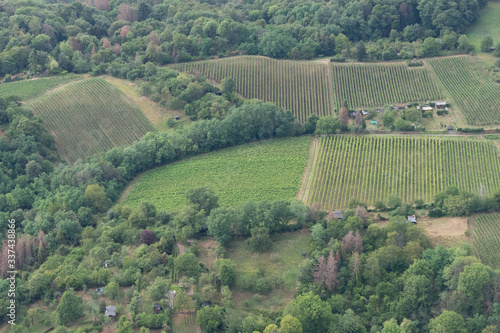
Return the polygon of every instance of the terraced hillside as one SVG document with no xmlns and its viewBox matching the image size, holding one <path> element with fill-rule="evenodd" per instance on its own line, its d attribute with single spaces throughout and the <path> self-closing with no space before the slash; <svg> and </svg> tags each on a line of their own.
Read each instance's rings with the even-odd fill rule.
<svg viewBox="0 0 500 333">
<path fill-rule="evenodd" d="M 43 119 L 45 128 L 54 136 L 60 154 L 70 161 L 74 161 L 87 156 L 104 152 L 113 147 L 129 144 L 140 138 L 149 131 L 154 130 L 153 126 L 140 110 L 120 91 L 102 79 L 98 78 L 93 78 L 70 84 L 42 98 L 33 105 L 33 113 Z"/>
<path fill-rule="evenodd" d="M 357 199 L 371 206 L 379 199 L 385 200 L 390 194 L 397 194 L 406 202 L 422 199 L 427 202 L 432 201 L 434 195 L 452 184 L 471 192 L 490 194 L 500 188 L 500 158 L 498 150 L 493 142 L 479 139 L 396 136 L 335 136 L 322 138 L 317 151 L 307 194 L 303 200 L 310 205 L 318 203 L 325 209 L 346 208 L 350 199 Z"/>
<path fill-rule="evenodd" d="M 430 65 L 445 88 L 462 113 L 467 123 L 471 125 L 483 126 L 484 125 L 496 125 L 500 124 L 500 84 L 494 81 L 491 76 L 475 58 L 468 56 L 459 56 L 461 57 L 439 58 L 426 60 Z"/>
</svg>

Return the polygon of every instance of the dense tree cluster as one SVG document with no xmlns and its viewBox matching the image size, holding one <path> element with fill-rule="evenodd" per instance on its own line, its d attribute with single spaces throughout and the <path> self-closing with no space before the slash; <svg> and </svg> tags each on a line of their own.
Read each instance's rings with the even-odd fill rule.
<svg viewBox="0 0 500 333">
<path fill-rule="evenodd" d="M 442 51 L 470 52 L 471 47 L 462 33 L 478 18 L 479 10 L 486 5 L 486 0 L 452 1 L 447 0 L 433 1 L 428 0 L 412 1 L 403 0 L 375 2 L 363 0 L 326 2 L 317 0 L 299 1 L 216 1 L 189 1 L 176 0 L 158 4 L 153 0 L 125 1 L 96 0 L 77 2 L 57 1 L 3 2 L 0 11 L 0 75 L 29 71 L 33 74 L 45 71 L 55 74 L 65 71 L 79 73 L 91 72 L 96 75 L 106 72 L 135 79 L 142 64 L 149 62 L 160 64 L 187 61 L 214 56 L 224 56 L 236 54 L 257 54 L 278 58 L 311 58 L 319 55 L 349 57 L 362 61 L 367 60 L 405 58 L 436 55 Z"/>
</svg>

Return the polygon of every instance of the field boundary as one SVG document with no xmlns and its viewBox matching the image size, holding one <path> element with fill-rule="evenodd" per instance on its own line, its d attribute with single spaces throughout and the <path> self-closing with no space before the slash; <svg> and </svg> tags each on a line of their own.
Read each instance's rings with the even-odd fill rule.
<svg viewBox="0 0 500 333">
<path fill-rule="evenodd" d="M 306 167 L 305 166 L 304 172 L 301 178 L 301 184 L 297 196 L 296 196 L 298 200 L 305 202 L 305 198 L 307 198 L 309 191 L 310 186 L 309 185 L 311 180 L 312 172 L 314 169 L 318 153 L 319 142 L 319 138 L 312 137 L 312 140 Z"/>
</svg>

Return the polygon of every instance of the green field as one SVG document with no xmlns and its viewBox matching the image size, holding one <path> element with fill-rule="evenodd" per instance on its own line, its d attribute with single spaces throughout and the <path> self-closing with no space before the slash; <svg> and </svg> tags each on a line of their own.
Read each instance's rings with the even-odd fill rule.
<svg viewBox="0 0 500 333">
<path fill-rule="evenodd" d="M 259 201 L 265 200 L 289 199 L 294 198 L 298 190 L 301 176 L 307 161 L 310 142 L 310 137 L 291 138 L 261 141 L 230 148 L 194 157 L 145 172 L 138 183 L 129 193 L 123 203 L 135 208 L 144 200 L 155 204 L 158 210 L 172 211 L 181 207 L 186 203 L 185 194 L 190 189 L 200 187 L 206 187 L 215 191 L 219 197 L 219 202 L 230 206 L 242 204 L 249 200 Z"/>
<path fill-rule="evenodd" d="M 173 316 L 172 323 L 172 333 L 192 333 L 197 332 L 197 328 L 196 313 L 188 313 L 186 314 L 177 314 Z"/>
<path fill-rule="evenodd" d="M 461 56 L 459 57 L 441 58 L 431 59 L 427 60 L 453 101 L 460 110 L 468 124 L 480 126 L 485 125 L 496 125 L 500 124 L 500 84 L 495 82 L 491 76 L 484 68 L 478 60 L 469 56 Z"/>
<path fill-rule="evenodd" d="M 68 85 L 48 95 L 43 97 L 33 104 L 33 113 L 37 116 L 41 117 L 48 132 L 54 136 L 59 153 L 71 162 L 89 155 L 101 153 L 106 151 L 113 147 L 127 145 L 140 138 L 149 131 L 154 130 L 153 126 L 136 105 L 131 102 L 126 95 L 104 80 L 99 78 L 92 78 Z"/>
<path fill-rule="evenodd" d="M 496 44 L 496 43 L 500 42 L 500 0 L 496 0 L 492 1 L 489 1 L 486 7 L 482 11 L 480 16 L 478 20 L 469 30 L 467 34 L 469 40 L 475 47 L 477 52 L 481 52 L 480 47 L 480 43 L 484 36 L 491 36 Z"/>
<path fill-rule="evenodd" d="M 477 257 L 480 258 L 483 263 L 489 265 L 493 268 L 498 269 L 500 268 L 500 214 L 488 214 L 475 217 L 468 220 L 469 228 L 473 232 L 470 234 L 474 251 Z"/>
<path fill-rule="evenodd" d="M 220 59 L 177 64 L 172 66 L 175 69 L 205 76 L 220 83 L 225 77 L 231 77 L 235 82 L 235 90 L 246 98 L 254 98 L 275 103 L 279 106 L 292 112 L 299 120 L 305 121 L 308 114 L 316 114 L 322 116 L 330 114 L 333 110 L 331 84 L 328 77 L 328 64 L 323 63 L 299 61 L 277 60 L 264 57 L 247 56 Z"/>
<path fill-rule="evenodd" d="M 0 97 L 17 96 L 24 100 L 30 99 L 36 97 L 41 94 L 60 85 L 68 83 L 81 77 L 73 74 L 62 76 L 58 76 L 43 78 L 32 79 L 0 84 Z"/>
<path fill-rule="evenodd" d="M 386 104 L 397 103 L 405 103 L 435 100 L 439 100 L 443 98 L 443 93 L 438 87 L 432 79 L 427 69 L 423 67 L 415 67 L 411 68 L 401 61 L 396 63 L 376 64 L 331 64 L 335 101 L 337 106 L 347 101 L 349 107 L 361 108 L 362 107 L 380 107 Z"/>
<path fill-rule="evenodd" d="M 406 202 L 422 199 L 427 202 L 432 201 L 435 194 L 443 190 L 448 186 L 455 185 L 470 192 L 490 194 L 500 188 L 500 156 L 497 148 L 491 140 L 448 138 L 440 138 L 424 136 L 413 137 L 407 136 L 334 136 L 321 139 L 313 166 L 311 179 L 304 201 L 309 205 L 319 204 L 325 209 L 346 208 L 350 199 L 357 199 L 371 206 L 377 200 L 384 200 L 391 194 L 397 194 Z"/>
<path fill-rule="evenodd" d="M 276 311 L 283 307 L 294 296 L 297 284 L 299 266 L 304 258 L 303 254 L 307 252 L 311 238 L 310 234 L 296 233 L 298 234 L 278 235 L 274 235 L 272 248 L 264 253 L 256 253 L 248 249 L 247 244 L 242 241 L 235 241 L 229 244 L 227 248 L 227 257 L 235 262 L 236 266 L 236 286 L 232 288 L 234 304 L 237 309 L 241 311 L 256 310 Z M 276 285 L 269 294 L 262 296 L 257 295 L 253 297 L 243 290 L 248 281 L 253 281 L 258 278 L 263 278 Z M 245 304 L 244 300 L 249 300 Z"/>
</svg>

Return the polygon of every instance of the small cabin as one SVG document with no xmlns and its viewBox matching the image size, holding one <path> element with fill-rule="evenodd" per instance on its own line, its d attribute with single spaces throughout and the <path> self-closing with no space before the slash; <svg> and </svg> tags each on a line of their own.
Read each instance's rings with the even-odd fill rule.
<svg viewBox="0 0 500 333">
<path fill-rule="evenodd" d="M 180 120 L 180 116 L 174 116 L 175 121 L 176 120 Z"/>
<path fill-rule="evenodd" d="M 109 263 L 106 261 L 104 261 L 103 264 L 103 268 L 108 268 L 109 267 Z"/>
<path fill-rule="evenodd" d="M 412 223 L 416 224 L 416 216 L 414 215 L 409 215 L 411 216 L 407 216 L 407 220 L 408 222 L 412 222 Z"/>
<path fill-rule="evenodd" d="M 381 112 L 381 109 L 378 109 L 376 110 L 378 114 L 379 113 Z"/>
<path fill-rule="evenodd" d="M 433 108 L 429 106 L 425 106 L 423 108 L 422 106 L 422 110 L 425 112 L 426 111 L 432 111 L 433 109 Z"/>
<path fill-rule="evenodd" d="M 159 314 L 161 310 L 161 307 L 159 303 L 154 303 L 153 306 L 153 310 L 155 314 Z"/>
<path fill-rule="evenodd" d="M 108 317 L 116 318 L 116 306 L 106 306 L 105 310 L 105 314 L 104 315 Z"/>
<path fill-rule="evenodd" d="M 332 214 L 336 219 L 342 219 L 343 217 L 343 212 L 341 211 L 333 211 Z"/>
<path fill-rule="evenodd" d="M 444 102 L 438 101 L 436 102 L 435 103 L 435 107 L 438 108 L 442 108 L 446 107 L 447 103 L 448 102 Z"/>
<path fill-rule="evenodd" d="M 362 116 L 365 116 L 371 114 L 369 112 L 362 110 L 361 112 Z"/>
<path fill-rule="evenodd" d="M 201 304 L 202 307 L 209 306 L 211 306 L 212 305 L 210 301 L 202 301 Z"/>
</svg>

